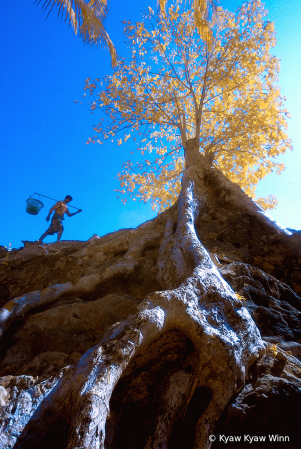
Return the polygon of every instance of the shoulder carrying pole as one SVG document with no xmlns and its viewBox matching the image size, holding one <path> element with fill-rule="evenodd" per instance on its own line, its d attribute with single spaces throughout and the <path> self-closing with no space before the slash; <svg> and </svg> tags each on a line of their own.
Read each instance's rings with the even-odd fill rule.
<svg viewBox="0 0 301 449">
<path fill-rule="evenodd" d="M 54 199 L 41 194 L 36 192 L 33 193 L 43 197 L 56 201 L 60 201 L 61 200 Z M 71 207 L 75 209 L 80 210 L 80 209 L 75 207 L 71 205 L 68 205 L 68 207 Z"/>
</svg>

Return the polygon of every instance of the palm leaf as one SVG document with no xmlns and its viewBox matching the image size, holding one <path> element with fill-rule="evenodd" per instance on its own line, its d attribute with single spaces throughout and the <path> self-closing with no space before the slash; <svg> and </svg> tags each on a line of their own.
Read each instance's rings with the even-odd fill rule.
<svg viewBox="0 0 301 449">
<path fill-rule="evenodd" d="M 43 7 L 44 11 L 48 10 L 48 15 L 55 5 L 58 7 L 58 15 L 68 21 L 73 28 L 76 35 L 79 30 L 79 34 L 85 43 L 95 44 L 99 43 L 110 51 L 111 58 L 113 67 L 117 65 L 117 59 L 116 50 L 103 24 L 107 14 L 107 0 L 91 0 L 87 2 L 84 0 L 45 0 Z M 43 0 L 34 0 L 38 5 Z"/>
<path fill-rule="evenodd" d="M 219 2 L 219 0 L 187 0 L 183 0 L 179 2 L 183 4 L 190 3 L 193 9 L 194 19 L 195 25 L 201 37 L 209 43 L 211 35 L 210 22 L 215 23 L 217 19 L 218 11 L 217 5 Z M 159 12 L 165 14 L 167 4 L 167 0 L 157 0 L 157 4 Z"/>
</svg>

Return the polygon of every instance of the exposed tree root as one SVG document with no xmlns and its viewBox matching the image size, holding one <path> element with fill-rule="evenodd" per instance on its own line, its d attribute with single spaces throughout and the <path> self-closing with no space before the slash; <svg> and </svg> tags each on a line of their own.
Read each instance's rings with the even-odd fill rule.
<svg viewBox="0 0 301 449">
<path fill-rule="evenodd" d="M 164 395 L 161 400 L 163 402 L 156 408 L 160 411 L 156 416 L 154 421 L 152 434 L 147 438 L 146 442 L 145 449 L 167 448 L 172 429 L 176 416 L 177 411 L 183 402 L 183 397 L 188 391 L 190 384 L 191 374 L 181 370 L 170 375 L 165 382 L 165 390 Z"/>
<path fill-rule="evenodd" d="M 10 302 L 2 310 L 2 331 L 6 329 L 13 320 L 35 307 L 55 301 L 63 296 L 87 294 L 119 276 L 128 276 L 135 272 L 144 249 L 162 240 L 157 267 L 157 278 L 164 291 L 149 294 L 140 304 L 138 313 L 111 327 L 102 341 L 85 353 L 78 363 L 65 372 L 36 401 L 29 394 L 27 415 L 19 416 L 16 411 L 21 397 L 16 400 L 15 409 L 4 409 L 2 423 L 8 423 L 8 419 L 19 420 L 20 435 L 14 448 L 36 448 L 57 420 L 62 420 L 69 429 L 67 449 L 97 449 L 105 447 L 106 423 L 110 422 L 110 434 L 114 435 L 114 419 L 109 416 L 111 397 L 121 378 L 150 347 L 152 343 L 173 329 L 180 331 L 189 338 L 194 348 L 194 355 L 199 360 L 193 364 L 198 367 L 193 370 L 179 369 L 169 374 L 165 380 L 166 390 L 161 399 L 160 412 L 152 417 L 152 431 L 145 440 L 144 447 L 148 449 L 167 448 L 174 423 L 185 409 L 197 387 L 204 387 L 213 393 L 210 403 L 197 421 L 195 447 L 202 449 L 210 448 L 211 443 L 207 438 L 213 431 L 219 417 L 231 397 L 244 385 L 250 366 L 264 353 L 264 345 L 257 328 L 249 313 L 223 278 L 196 234 L 195 227 L 199 214 L 206 210 L 209 201 L 203 184 L 204 170 L 197 163 L 196 168 L 187 168 L 182 183 L 182 190 L 177 205 L 151 222 L 146 223 L 135 230 L 120 236 L 118 240 L 98 246 L 94 244 L 80 252 L 81 257 L 96 257 L 101 261 L 114 252 L 126 251 L 122 261 L 108 268 L 102 273 L 83 277 L 75 285 L 68 283 L 25 295 Z M 12 435 L 6 447 L 11 447 L 16 440 Z M 8 426 L 4 424 L 3 434 L 8 433 Z"/>
</svg>

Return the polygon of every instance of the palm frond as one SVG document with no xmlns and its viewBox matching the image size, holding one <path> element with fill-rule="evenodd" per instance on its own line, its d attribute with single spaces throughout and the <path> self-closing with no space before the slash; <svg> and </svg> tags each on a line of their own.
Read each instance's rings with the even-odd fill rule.
<svg viewBox="0 0 301 449">
<path fill-rule="evenodd" d="M 44 11 L 49 10 L 48 15 L 56 4 L 58 8 L 58 15 L 64 19 L 69 21 L 69 25 L 73 27 L 75 34 L 79 33 L 80 37 L 84 40 L 85 43 L 96 44 L 100 43 L 101 45 L 109 50 L 111 56 L 112 66 L 117 66 L 117 59 L 116 50 L 110 38 L 103 25 L 108 12 L 107 7 L 107 0 L 91 0 L 87 2 L 84 0 L 45 0 L 45 1 L 42 7 Z M 35 3 L 39 4 L 43 0 L 35 0 Z"/>
<path fill-rule="evenodd" d="M 166 9 L 166 6 L 167 0 L 157 0 L 157 5 L 159 12 L 164 13 L 165 13 Z"/>
<path fill-rule="evenodd" d="M 219 0 L 182 0 L 181 4 L 191 4 L 193 10 L 195 25 L 201 37 L 210 42 L 210 29 L 209 22 L 215 23 L 217 19 L 218 12 L 218 8 Z M 165 14 L 168 0 L 157 0 L 158 9 L 161 14 Z"/>
</svg>

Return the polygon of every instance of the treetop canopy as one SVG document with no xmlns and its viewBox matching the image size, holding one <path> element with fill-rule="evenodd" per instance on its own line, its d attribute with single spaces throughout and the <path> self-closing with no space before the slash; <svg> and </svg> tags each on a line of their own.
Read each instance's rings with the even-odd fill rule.
<svg viewBox="0 0 301 449">
<path fill-rule="evenodd" d="M 185 167 L 184 152 L 188 140 L 194 138 L 208 163 L 220 168 L 227 177 L 238 184 L 249 195 L 254 198 L 256 184 L 269 173 L 275 170 L 279 173 L 284 169 L 284 165 L 274 160 L 292 146 L 286 131 L 288 114 L 278 84 L 279 60 L 268 51 L 276 44 L 274 25 L 265 19 L 267 12 L 259 0 L 244 3 L 235 13 L 218 8 L 216 21 L 207 21 L 209 32 L 205 35 L 198 32 L 192 10 L 184 7 L 182 1 L 177 1 L 167 11 L 157 15 L 150 8 L 143 16 L 143 21 L 135 23 L 125 22 L 125 35 L 131 50 L 130 62 L 119 57 L 117 67 L 112 76 L 106 76 L 103 81 L 87 79 L 85 88 L 94 97 L 89 107 L 100 115 L 100 121 L 94 128 L 97 134 L 88 141 L 103 144 L 106 139 L 116 139 L 119 145 L 131 138 L 141 155 L 138 162 L 129 161 L 125 163 L 123 172 L 117 174 L 121 184 L 120 192 L 145 201 L 151 200 L 153 207 L 161 211 L 173 204 L 179 194 L 181 177 Z M 256 200 L 263 208 L 272 208 L 276 202 L 274 197 Z"/>
</svg>

